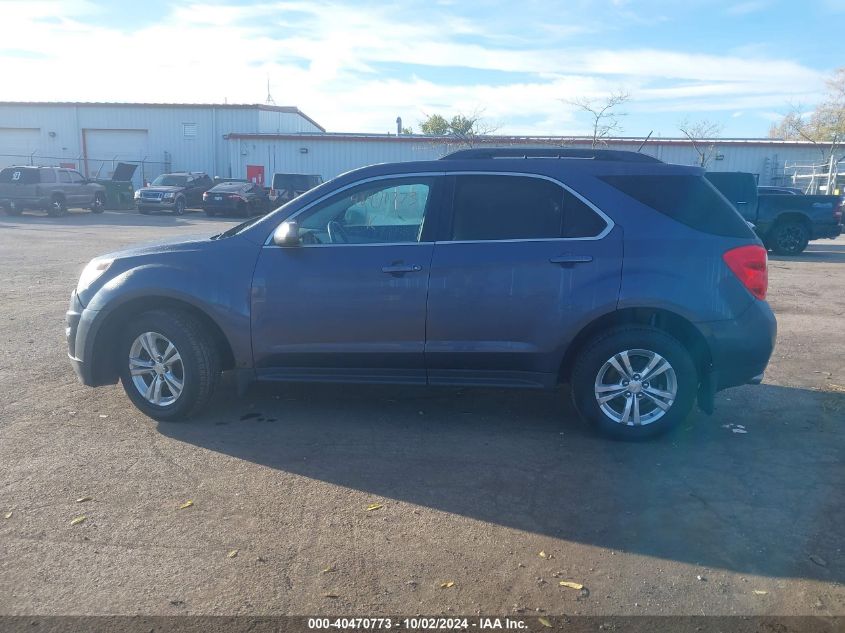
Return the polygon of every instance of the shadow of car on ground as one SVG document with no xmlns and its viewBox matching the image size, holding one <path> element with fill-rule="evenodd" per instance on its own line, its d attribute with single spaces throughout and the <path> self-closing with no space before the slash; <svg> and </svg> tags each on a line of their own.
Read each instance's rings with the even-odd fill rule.
<svg viewBox="0 0 845 633">
<path fill-rule="evenodd" d="M 257 385 L 241 401 L 225 388 L 203 417 L 187 423 L 158 423 L 160 434 L 236 458 L 302 476 L 491 523 L 609 549 L 752 574 L 845 581 L 845 555 L 842 551 L 841 526 L 845 524 L 845 430 L 845 394 L 766 385 L 729 390 L 717 396 L 717 413 L 710 418 L 696 411 L 674 433 L 646 443 L 626 444 L 596 436 L 578 420 L 565 393 L 467 389 L 310 385 Z"/>
</svg>

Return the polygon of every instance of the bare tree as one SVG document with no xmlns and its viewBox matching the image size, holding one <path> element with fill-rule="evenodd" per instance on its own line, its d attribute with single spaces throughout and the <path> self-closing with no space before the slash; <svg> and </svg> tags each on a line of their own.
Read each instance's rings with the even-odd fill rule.
<svg viewBox="0 0 845 633">
<path fill-rule="evenodd" d="M 622 132 L 620 119 L 628 113 L 618 112 L 617 108 L 630 100 L 630 94 L 621 89 L 601 98 L 592 98 L 580 97 L 572 100 L 562 99 L 563 102 L 579 109 L 590 116 L 592 135 L 592 148 L 601 145 L 606 145 L 609 137 Z"/>
<path fill-rule="evenodd" d="M 832 157 L 837 161 L 845 157 L 843 150 L 845 146 L 845 66 L 836 70 L 833 76 L 827 83 L 827 93 L 824 100 L 809 114 L 803 112 L 800 105 L 793 105 L 780 122 L 773 124 L 769 132 L 769 137 L 808 141 L 816 145 L 822 156 L 823 162 L 828 163 Z"/>
<path fill-rule="evenodd" d="M 694 122 L 684 119 L 678 125 L 679 130 L 691 141 L 693 148 L 698 156 L 698 164 L 702 167 L 706 168 L 716 153 L 716 143 L 712 141 L 722 133 L 723 127 L 721 124 L 705 120 Z"/>
</svg>

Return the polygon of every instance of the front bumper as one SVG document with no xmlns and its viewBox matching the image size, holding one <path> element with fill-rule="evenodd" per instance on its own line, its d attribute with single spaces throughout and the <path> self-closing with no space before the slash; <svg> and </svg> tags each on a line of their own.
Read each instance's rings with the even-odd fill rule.
<svg viewBox="0 0 845 633">
<path fill-rule="evenodd" d="M 96 319 L 99 313 L 94 310 L 85 309 L 74 290 L 71 296 L 70 304 L 66 313 L 66 324 L 65 331 L 68 349 L 68 357 L 79 380 L 83 384 L 89 386 L 98 386 L 115 382 L 114 380 L 102 379 L 96 375 L 93 359 L 93 350 L 90 344 L 93 338 L 99 323 Z"/>
<path fill-rule="evenodd" d="M 138 210 L 171 210 L 175 209 L 176 203 L 175 199 L 162 200 L 150 199 L 145 199 L 141 198 L 136 200 L 136 206 Z"/>
<path fill-rule="evenodd" d="M 714 392 L 735 386 L 746 384 L 757 384 L 761 382 L 776 342 L 777 325 L 775 317 L 768 304 L 764 301 L 755 300 L 738 319 L 697 324 L 708 342 L 711 351 L 712 369 L 707 378 Z"/>
</svg>

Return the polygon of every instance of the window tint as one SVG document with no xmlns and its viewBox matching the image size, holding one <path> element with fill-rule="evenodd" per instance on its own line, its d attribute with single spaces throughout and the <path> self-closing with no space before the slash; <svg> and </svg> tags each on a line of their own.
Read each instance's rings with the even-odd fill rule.
<svg viewBox="0 0 845 633">
<path fill-rule="evenodd" d="M 458 241 L 556 238 L 561 236 L 563 213 L 563 188 L 547 180 L 527 177 L 480 175 L 476 176 L 457 176 L 453 204 L 452 239 Z"/>
<path fill-rule="evenodd" d="M 61 169 L 58 173 L 59 182 L 66 183 L 67 183 L 71 182 L 70 175 L 67 171 Z"/>
<path fill-rule="evenodd" d="M 754 234 L 736 210 L 718 192 L 704 177 L 692 175 L 619 175 L 617 176 L 604 176 L 602 180 L 637 201 L 659 212 L 700 231 L 723 236 L 749 237 Z"/>
<path fill-rule="evenodd" d="M 331 244 L 356 244 L 418 242 L 420 237 L 433 186 L 434 178 L 419 178 L 383 181 L 366 184 L 341 193 L 307 211 L 296 218 L 299 224 L 300 236 L 304 244 L 314 243 Z"/>
<path fill-rule="evenodd" d="M 44 169 L 40 171 L 40 181 L 43 183 L 56 183 L 56 175 L 54 170 L 50 169 Z"/>
<path fill-rule="evenodd" d="M 6 168 L 0 171 L 0 183 L 25 184 L 37 184 L 39 181 L 38 170 L 30 168 Z"/>
<path fill-rule="evenodd" d="M 564 216 L 562 237 L 569 238 L 595 237 L 602 233 L 607 226 L 607 222 L 585 203 L 573 194 L 567 191 L 564 195 Z"/>
</svg>

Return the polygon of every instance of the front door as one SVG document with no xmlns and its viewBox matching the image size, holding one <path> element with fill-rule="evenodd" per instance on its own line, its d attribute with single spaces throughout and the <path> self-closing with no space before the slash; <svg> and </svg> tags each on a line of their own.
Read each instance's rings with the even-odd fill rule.
<svg viewBox="0 0 845 633">
<path fill-rule="evenodd" d="M 622 251 L 621 230 L 578 195 L 550 179 L 523 175 L 468 174 L 452 176 L 454 190 L 451 220 L 445 223 L 434 250 L 429 291 L 426 357 L 430 383 L 526 386 L 552 386 L 555 382 L 566 345 L 584 323 L 586 317 L 615 307 L 621 278 Z"/>
<path fill-rule="evenodd" d="M 252 321 L 253 350 L 258 376 L 265 379 L 424 383 L 426 378 L 424 359 L 426 301 L 430 263 L 433 249 L 429 223 L 436 213 L 442 180 L 438 175 L 371 180 L 348 188 L 313 205 L 291 219 L 297 223 L 300 245 L 281 247 L 267 244 L 260 254 L 254 277 Z"/>
</svg>

